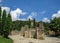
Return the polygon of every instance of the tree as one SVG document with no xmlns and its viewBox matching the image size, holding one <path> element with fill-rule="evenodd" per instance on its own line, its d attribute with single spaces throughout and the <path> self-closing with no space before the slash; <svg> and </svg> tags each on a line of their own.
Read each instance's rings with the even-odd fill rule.
<svg viewBox="0 0 60 43">
<path fill-rule="evenodd" d="M 1 34 L 1 33 L 2 26 L 1 21 L 2 23 L 1 16 L 2 11 L 0 6 L 0 36 Z"/>
<path fill-rule="evenodd" d="M 29 17 L 29 24 L 28 22 L 29 28 L 31 28 L 31 21 Z"/>
<path fill-rule="evenodd" d="M 49 26 L 50 30 L 56 31 L 55 32 L 56 35 L 59 30 L 60 32 L 60 17 L 56 18 L 55 18 L 52 20 L 51 21 Z"/>
<path fill-rule="evenodd" d="M 7 11 L 3 10 L 2 21 L 2 32 L 3 36 L 4 34 L 6 30 L 5 31 L 6 27 L 6 12 Z"/>
<path fill-rule="evenodd" d="M 12 29 L 12 21 L 11 14 L 9 12 L 7 19 L 8 25 L 7 23 L 9 31 L 13 30 Z"/>
<path fill-rule="evenodd" d="M 33 20 L 33 28 L 37 27 L 36 26 L 35 17 Z"/>
<path fill-rule="evenodd" d="M 15 24 L 15 29 L 19 31 L 20 30 L 19 25 L 20 24 L 18 20 L 17 20 Z"/>
<path fill-rule="evenodd" d="M 1 11 L 1 7 L 0 6 L 0 35 L 5 36 L 3 37 L 8 38 L 8 36 L 12 29 L 12 23 L 11 14 L 9 12 L 8 17 L 5 10 L 2 11 L 4 12 Z M 1 14 L 2 13 L 2 16 Z"/>
<path fill-rule="evenodd" d="M 49 24 L 51 24 L 47 22 L 43 22 L 44 26 L 45 33 L 46 32 L 49 30 Z"/>
<path fill-rule="evenodd" d="M 59 18 L 53 18 L 55 19 L 51 20 L 49 28 L 50 26 L 51 30 L 57 31 L 59 27 L 60 24 L 59 21 L 60 23 Z"/>
<path fill-rule="evenodd" d="M 6 26 L 5 37 L 8 38 L 8 36 L 12 29 L 12 23 L 11 14 L 9 13 L 6 19 Z"/>
</svg>

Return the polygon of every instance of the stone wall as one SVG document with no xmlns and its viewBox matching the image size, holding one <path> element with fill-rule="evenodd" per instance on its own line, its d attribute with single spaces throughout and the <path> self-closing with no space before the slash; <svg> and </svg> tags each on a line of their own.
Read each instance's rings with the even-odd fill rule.
<svg viewBox="0 0 60 43">
<path fill-rule="evenodd" d="M 12 30 L 10 34 L 11 35 L 15 35 L 19 34 L 19 31 L 15 30 Z"/>
<path fill-rule="evenodd" d="M 12 31 L 12 34 L 19 34 L 24 37 L 28 38 L 32 38 L 41 39 L 45 39 L 43 38 L 44 36 L 44 27 L 42 22 L 40 22 L 39 25 L 40 26 L 35 29 L 31 30 L 29 30 L 29 29 L 27 25 L 26 25 L 23 27 L 22 27 L 20 32 L 14 31 Z"/>
<path fill-rule="evenodd" d="M 45 39 L 43 38 L 44 36 L 44 27 L 42 21 L 40 24 L 39 22 L 39 27 L 36 28 L 35 31 L 31 30 L 28 30 L 28 27 L 27 30 L 24 31 L 24 37 L 34 38 L 39 39 Z M 24 29 L 26 29 L 25 27 Z"/>
<path fill-rule="evenodd" d="M 43 39 L 44 34 L 43 33 L 37 26 L 37 28 L 35 32 L 34 38 L 39 39 Z"/>
</svg>

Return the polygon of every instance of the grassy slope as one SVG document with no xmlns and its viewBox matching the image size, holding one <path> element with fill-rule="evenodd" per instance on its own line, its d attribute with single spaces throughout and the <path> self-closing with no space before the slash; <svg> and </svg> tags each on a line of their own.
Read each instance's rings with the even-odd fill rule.
<svg viewBox="0 0 60 43">
<path fill-rule="evenodd" d="M 0 36 L 0 43 L 13 43 L 13 40 L 11 39 L 7 39 Z"/>
</svg>

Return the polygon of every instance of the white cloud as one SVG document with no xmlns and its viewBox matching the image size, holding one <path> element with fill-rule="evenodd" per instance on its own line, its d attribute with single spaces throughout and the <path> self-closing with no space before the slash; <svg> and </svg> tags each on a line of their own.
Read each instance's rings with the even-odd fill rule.
<svg viewBox="0 0 60 43">
<path fill-rule="evenodd" d="M 21 16 L 19 15 L 23 15 L 27 14 L 27 12 L 23 12 L 21 9 L 17 8 L 16 10 L 11 10 L 11 12 L 9 7 L 1 7 L 3 13 L 3 10 L 6 10 L 7 15 L 10 11 L 12 18 L 13 21 L 18 20 L 24 20 L 26 19 L 22 19 L 18 18 Z"/>
<path fill-rule="evenodd" d="M 1 3 L 3 1 L 1 0 L 0 0 Z"/>
<path fill-rule="evenodd" d="M 21 19 L 17 19 L 19 20 L 26 21 L 28 19 L 23 18 Z"/>
<path fill-rule="evenodd" d="M 34 20 L 33 19 L 31 15 L 30 16 L 29 14 L 28 19 Z"/>
<path fill-rule="evenodd" d="M 45 22 L 49 22 L 51 21 L 47 18 L 45 18 L 41 21 Z"/>
<path fill-rule="evenodd" d="M 28 17 L 27 19 L 31 18 L 29 19 L 33 20 L 33 17 L 34 19 L 37 15 L 37 13 L 36 12 L 32 12 Z"/>
<path fill-rule="evenodd" d="M 24 15 L 28 13 L 27 12 L 23 12 L 20 14 Z"/>
<path fill-rule="evenodd" d="M 7 15 L 10 11 L 10 8 L 8 7 L 1 7 L 2 11 L 5 10 L 6 10 Z"/>
<path fill-rule="evenodd" d="M 56 18 L 60 17 L 60 9 L 57 13 L 53 14 L 52 15 L 52 19 L 51 17 L 52 21 L 56 16 Z M 43 22 L 49 22 L 51 21 L 47 18 L 45 18 L 44 17 Z"/>
<path fill-rule="evenodd" d="M 58 12 L 52 15 L 52 19 L 56 17 L 56 18 L 60 17 L 60 9 Z"/>
<path fill-rule="evenodd" d="M 26 13 L 27 12 L 23 12 L 21 9 L 17 8 L 17 9 L 10 12 L 12 17 L 12 19 L 13 21 L 18 20 L 20 20 L 20 17 L 19 19 L 20 15 L 25 15 Z"/>
<path fill-rule="evenodd" d="M 41 11 L 40 14 L 45 14 L 47 12 L 45 11 Z"/>
</svg>

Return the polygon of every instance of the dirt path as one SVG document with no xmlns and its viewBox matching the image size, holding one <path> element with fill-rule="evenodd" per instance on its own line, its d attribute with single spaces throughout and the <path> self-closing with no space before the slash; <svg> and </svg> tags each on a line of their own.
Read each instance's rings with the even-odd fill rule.
<svg viewBox="0 0 60 43">
<path fill-rule="evenodd" d="M 14 43 L 33 43 L 31 42 L 36 43 L 60 43 L 60 39 L 52 37 L 45 37 L 45 40 L 41 40 L 30 38 L 25 38 L 19 35 L 11 35 L 13 36 L 8 36 L 13 39 Z"/>
</svg>

